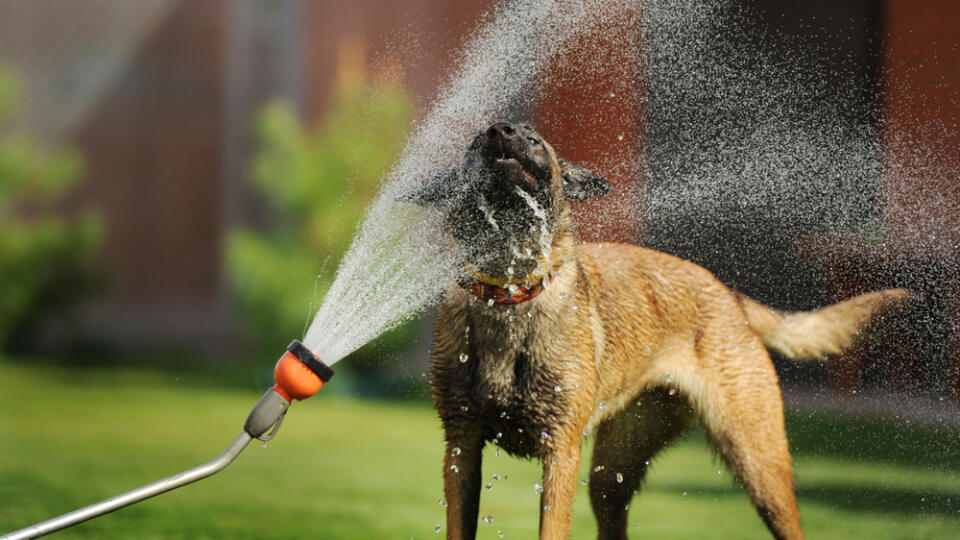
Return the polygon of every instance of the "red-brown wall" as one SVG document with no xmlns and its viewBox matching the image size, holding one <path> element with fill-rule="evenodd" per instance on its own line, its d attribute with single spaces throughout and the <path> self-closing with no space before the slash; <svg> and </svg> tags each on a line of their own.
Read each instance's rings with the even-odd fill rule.
<svg viewBox="0 0 960 540">
<path fill-rule="evenodd" d="M 952 0 L 886 0 L 884 14 L 883 67 L 884 89 L 883 97 L 884 139 L 888 157 L 887 174 L 884 180 L 884 218 L 892 232 L 902 231 L 906 236 L 903 242 L 933 244 L 933 248 L 957 252 L 949 247 L 960 242 L 960 179 L 956 176 L 960 167 L 960 3 Z M 929 166 L 944 168 L 939 171 Z"/>
<path fill-rule="evenodd" d="M 160 342 L 178 339 L 164 333 L 189 335 L 210 327 L 221 278 L 221 193 L 224 25 L 220 1 L 180 2 L 146 40 L 117 80 L 101 98 L 77 133 L 76 142 L 84 157 L 85 173 L 78 199 L 98 210 L 106 223 L 101 258 L 108 285 L 106 296 L 95 301 L 84 317 L 84 325 L 93 339 L 139 342 L 154 339 Z"/>
</svg>

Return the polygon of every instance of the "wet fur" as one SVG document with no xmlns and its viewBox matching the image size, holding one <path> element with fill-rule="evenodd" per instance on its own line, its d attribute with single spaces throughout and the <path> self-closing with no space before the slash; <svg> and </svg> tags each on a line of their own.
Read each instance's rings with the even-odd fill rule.
<svg viewBox="0 0 960 540">
<path fill-rule="evenodd" d="M 836 352 L 853 341 L 861 326 L 875 316 L 893 310 L 908 294 L 901 290 L 880 291 L 830 308 L 819 316 L 784 315 L 731 291 L 704 268 L 666 254 L 623 244 L 575 244 L 570 217 L 569 194 L 564 192 L 567 166 L 544 141 L 549 161 L 548 204 L 553 221 L 554 276 L 551 286 L 533 300 L 515 305 L 487 305 L 459 286 L 448 291 L 438 317 L 429 379 L 447 443 L 443 467 L 448 539 L 475 537 L 481 481 L 481 449 L 490 441 L 514 455 L 539 458 L 544 464 L 540 538 L 568 538 L 583 434 L 597 428 L 591 467 L 589 496 L 599 524 L 598 538 L 626 538 L 626 506 L 641 483 L 649 460 L 696 421 L 701 421 L 718 453 L 744 485 L 755 507 L 776 538 L 802 538 L 778 381 L 764 343 L 807 357 Z M 458 224 L 456 204 L 446 206 L 449 227 Z M 466 182 L 463 169 L 445 181 Z M 486 272 L 505 272 L 494 264 Z"/>
</svg>

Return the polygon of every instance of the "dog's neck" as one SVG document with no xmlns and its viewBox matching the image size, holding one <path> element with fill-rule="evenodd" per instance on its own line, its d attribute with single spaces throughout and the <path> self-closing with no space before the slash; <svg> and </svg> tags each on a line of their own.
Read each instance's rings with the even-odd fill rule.
<svg viewBox="0 0 960 540">
<path fill-rule="evenodd" d="M 484 302 L 492 302 L 498 304 L 517 304 L 531 300 L 537 296 L 551 280 L 557 264 L 558 254 L 555 248 L 550 256 L 542 255 L 540 263 L 535 269 L 525 276 L 511 280 L 486 275 L 468 265 L 466 269 L 468 276 L 461 283 L 463 287 Z"/>
<path fill-rule="evenodd" d="M 517 304 L 532 300 L 550 285 L 559 267 L 569 258 L 573 243 L 573 237 L 565 234 L 553 245 L 549 255 L 540 254 L 540 264 L 525 276 L 510 279 L 487 275 L 467 265 L 466 270 L 467 275 L 461 281 L 461 286 L 482 301 L 491 304 Z"/>
</svg>

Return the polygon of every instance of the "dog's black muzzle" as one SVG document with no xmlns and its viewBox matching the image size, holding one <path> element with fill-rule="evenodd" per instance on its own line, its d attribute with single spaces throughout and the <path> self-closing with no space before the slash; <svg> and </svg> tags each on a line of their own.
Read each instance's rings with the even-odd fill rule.
<svg viewBox="0 0 960 540">
<path fill-rule="evenodd" d="M 527 141 L 513 124 L 506 122 L 497 122 L 488 127 L 482 135 L 484 139 L 481 144 L 481 152 L 487 163 L 503 159 L 515 159 L 520 160 L 528 154 L 529 150 Z"/>
</svg>

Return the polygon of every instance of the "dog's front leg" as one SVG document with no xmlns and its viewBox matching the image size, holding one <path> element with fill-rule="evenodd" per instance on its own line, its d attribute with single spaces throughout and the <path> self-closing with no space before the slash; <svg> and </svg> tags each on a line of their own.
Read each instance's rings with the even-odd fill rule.
<svg viewBox="0 0 960 540">
<path fill-rule="evenodd" d="M 481 481 L 482 439 L 476 436 L 461 438 L 448 438 L 444 463 L 444 491 L 447 504 L 447 540 L 475 539 L 477 527 Z"/>
<path fill-rule="evenodd" d="M 569 436 L 569 440 L 564 441 L 547 454 L 544 461 L 543 490 L 541 497 L 540 520 L 540 540 L 565 539 L 569 537 L 572 518 L 572 506 L 576 490 L 577 475 L 580 457 L 580 437 Z"/>
</svg>

